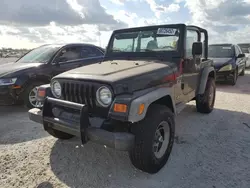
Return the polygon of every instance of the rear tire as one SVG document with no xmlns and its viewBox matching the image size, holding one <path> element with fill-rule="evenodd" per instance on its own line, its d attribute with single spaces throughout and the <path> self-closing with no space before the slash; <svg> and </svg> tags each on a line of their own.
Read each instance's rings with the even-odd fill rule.
<svg viewBox="0 0 250 188">
<path fill-rule="evenodd" d="M 135 134 L 135 141 L 134 145 L 129 154 L 132 164 L 137 168 L 145 172 L 152 174 L 157 173 L 166 163 L 170 155 L 173 145 L 174 141 L 175 129 L 175 124 L 174 115 L 170 109 L 162 105 L 152 104 L 149 108 L 145 117 L 142 121 L 139 122 L 132 125 L 132 129 L 131 132 Z"/>
<path fill-rule="evenodd" d="M 213 111 L 215 101 L 216 93 L 216 87 L 214 78 L 210 77 L 209 77 L 207 81 L 207 82 L 204 94 L 200 94 L 196 96 L 196 108 L 198 112 L 203 113 L 209 113 Z"/>
<path fill-rule="evenodd" d="M 74 137 L 74 135 L 73 135 L 59 131 L 51 128 L 48 128 L 46 131 L 52 136 L 59 139 L 66 140 L 70 139 Z"/>
</svg>

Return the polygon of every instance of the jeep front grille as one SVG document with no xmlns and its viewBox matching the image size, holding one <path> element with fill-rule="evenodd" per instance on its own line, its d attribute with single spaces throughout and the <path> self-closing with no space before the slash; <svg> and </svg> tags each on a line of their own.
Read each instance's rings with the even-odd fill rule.
<svg viewBox="0 0 250 188">
<path fill-rule="evenodd" d="M 96 107 L 96 91 L 98 88 L 98 86 L 97 86 L 92 83 L 88 83 L 84 82 L 85 83 L 79 82 L 78 83 L 72 82 L 61 82 L 62 88 L 62 99 L 65 100 L 82 104 L 86 104 L 90 109 L 95 109 Z"/>
</svg>

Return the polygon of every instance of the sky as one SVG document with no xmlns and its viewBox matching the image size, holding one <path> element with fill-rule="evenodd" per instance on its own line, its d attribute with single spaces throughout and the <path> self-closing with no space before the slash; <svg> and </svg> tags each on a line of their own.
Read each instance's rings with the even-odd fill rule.
<svg viewBox="0 0 250 188">
<path fill-rule="evenodd" d="M 230 43 L 250 42 L 250 0 L 45 0 L 41 1 L 35 0 L 1 0 L 0 13 L 0 47 L 25 48 L 32 48 L 49 43 L 80 42 L 89 43 L 105 47 L 113 30 L 117 29 L 150 25 L 182 23 L 196 25 L 207 29 L 209 33 L 209 43 L 231 42 Z"/>
</svg>

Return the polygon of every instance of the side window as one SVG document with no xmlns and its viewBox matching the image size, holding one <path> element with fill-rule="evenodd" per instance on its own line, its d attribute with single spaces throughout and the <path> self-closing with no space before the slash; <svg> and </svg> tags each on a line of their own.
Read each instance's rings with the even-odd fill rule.
<svg viewBox="0 0 250 188">
<path fill-rule="evenodd" d="M 104 55 L 101 51 L 94 47 L 90 47 L 86 46 L 87 47 L 82 47 L 81 50 L 81 57 L 84 58 L 88 58 L 102 56 Z"/>
<path fill-rule="evenodd" d="M 195 31 L 191 30 L 187 30 L 186 43 L 186 56 L 188 57 L 192 57 L 192 46 L 194 42 L 198 42 L 198 33 Z"/>
<path fill-rule="evenodd" d="M 114 39 L 113 46 L 113 47 L 112 51 L 121 52 L 128 52 L 135 51 L 135 45 L 133 45 L 134 43 L 133 44 L 133 39 L 121 39 L 123 40 L 118 39 Z"/>
<path fill-rule="evenodd" d="M 238 45 L 237 47 L 239 51 L 239 54 L 242 54 L 243 53 L 240 47 Z"/>
<path fill-rule="evenodd" d="M 235 50 L 235 56 L 237 57 L 240 53 L 240 52 L 237 46 L 234 46 Z"/>
<path fill-rule="evenodd" d="M 57 60 L 56 61 L 61 63 L 62 62 L 70 61 L 74 60 L 81 59 L 81 47 L 77 46 L 75 47 L 68 47 L 62 50 L 57 58 Z"/>
</svg>

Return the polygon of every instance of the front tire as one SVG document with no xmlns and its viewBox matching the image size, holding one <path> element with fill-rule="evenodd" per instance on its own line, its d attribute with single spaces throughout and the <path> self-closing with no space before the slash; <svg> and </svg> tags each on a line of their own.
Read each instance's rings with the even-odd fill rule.
<svg viewBox="0 0 250 188">
<path fill-rule="evenodd" d="M 62 132 L 61 131 L 50 128 L 49 127 L 46 131 L 52 136 L 59 139 L 63 140 L 67 140 L 73 138 L 74 136 L 70 134 Z"/>
<path fill-rule="evenodd" d="M 214 78 L 210 77 L 209 77 L 207 81 L 205 90 L 204 94 L 201 94 L 197 95 L 196 100 L 196 108 L 198 112 L 203 113 L 208 113 L 212 112 L 212 111 L 214 107 L 215 100 L 216 94 L 216 87 Z"/>
<path fill-rule="evenodd" d="M 245 75 L 246 63 L 241 73 L 240 72 L 240 76 L 244 76 Z"/>
<path fill-rule="evenodd" d="M 230 80 L 230 84 L 233 86 L 236 85 L 238 77 L 238 69 L 236 68 L 233 74 L 233 78 Z"/>
<path fill-rule="evenodd" d="M 137 168 L 145 172 L 152 174 L 157 173 L 166 163 L 171 153 L 174 141 L 175 129 L 175 124 L 174 115 L 170 109 L 162 105 L 152 104 L 149 108 L 145 117 L 142 121 L 139 122 L 132 125 L 132 131 L 135 135 L 135 142 L 133 147 L 129 154 L 132 164 Z"/>
<path fill-rule="evenodd" d="M 44 84 L 43 82 L 39 82 L 35 81 L 37 82 L 33 82 L 25 89 L 23 97 L 24 101 L 24 105 L 29 109 L 34 108 L 41 108 L 42 106 L 42 104 L 39 104 L 36 100 L 37 87 L 39 87 L 39 86 Z"/>
</svg>

